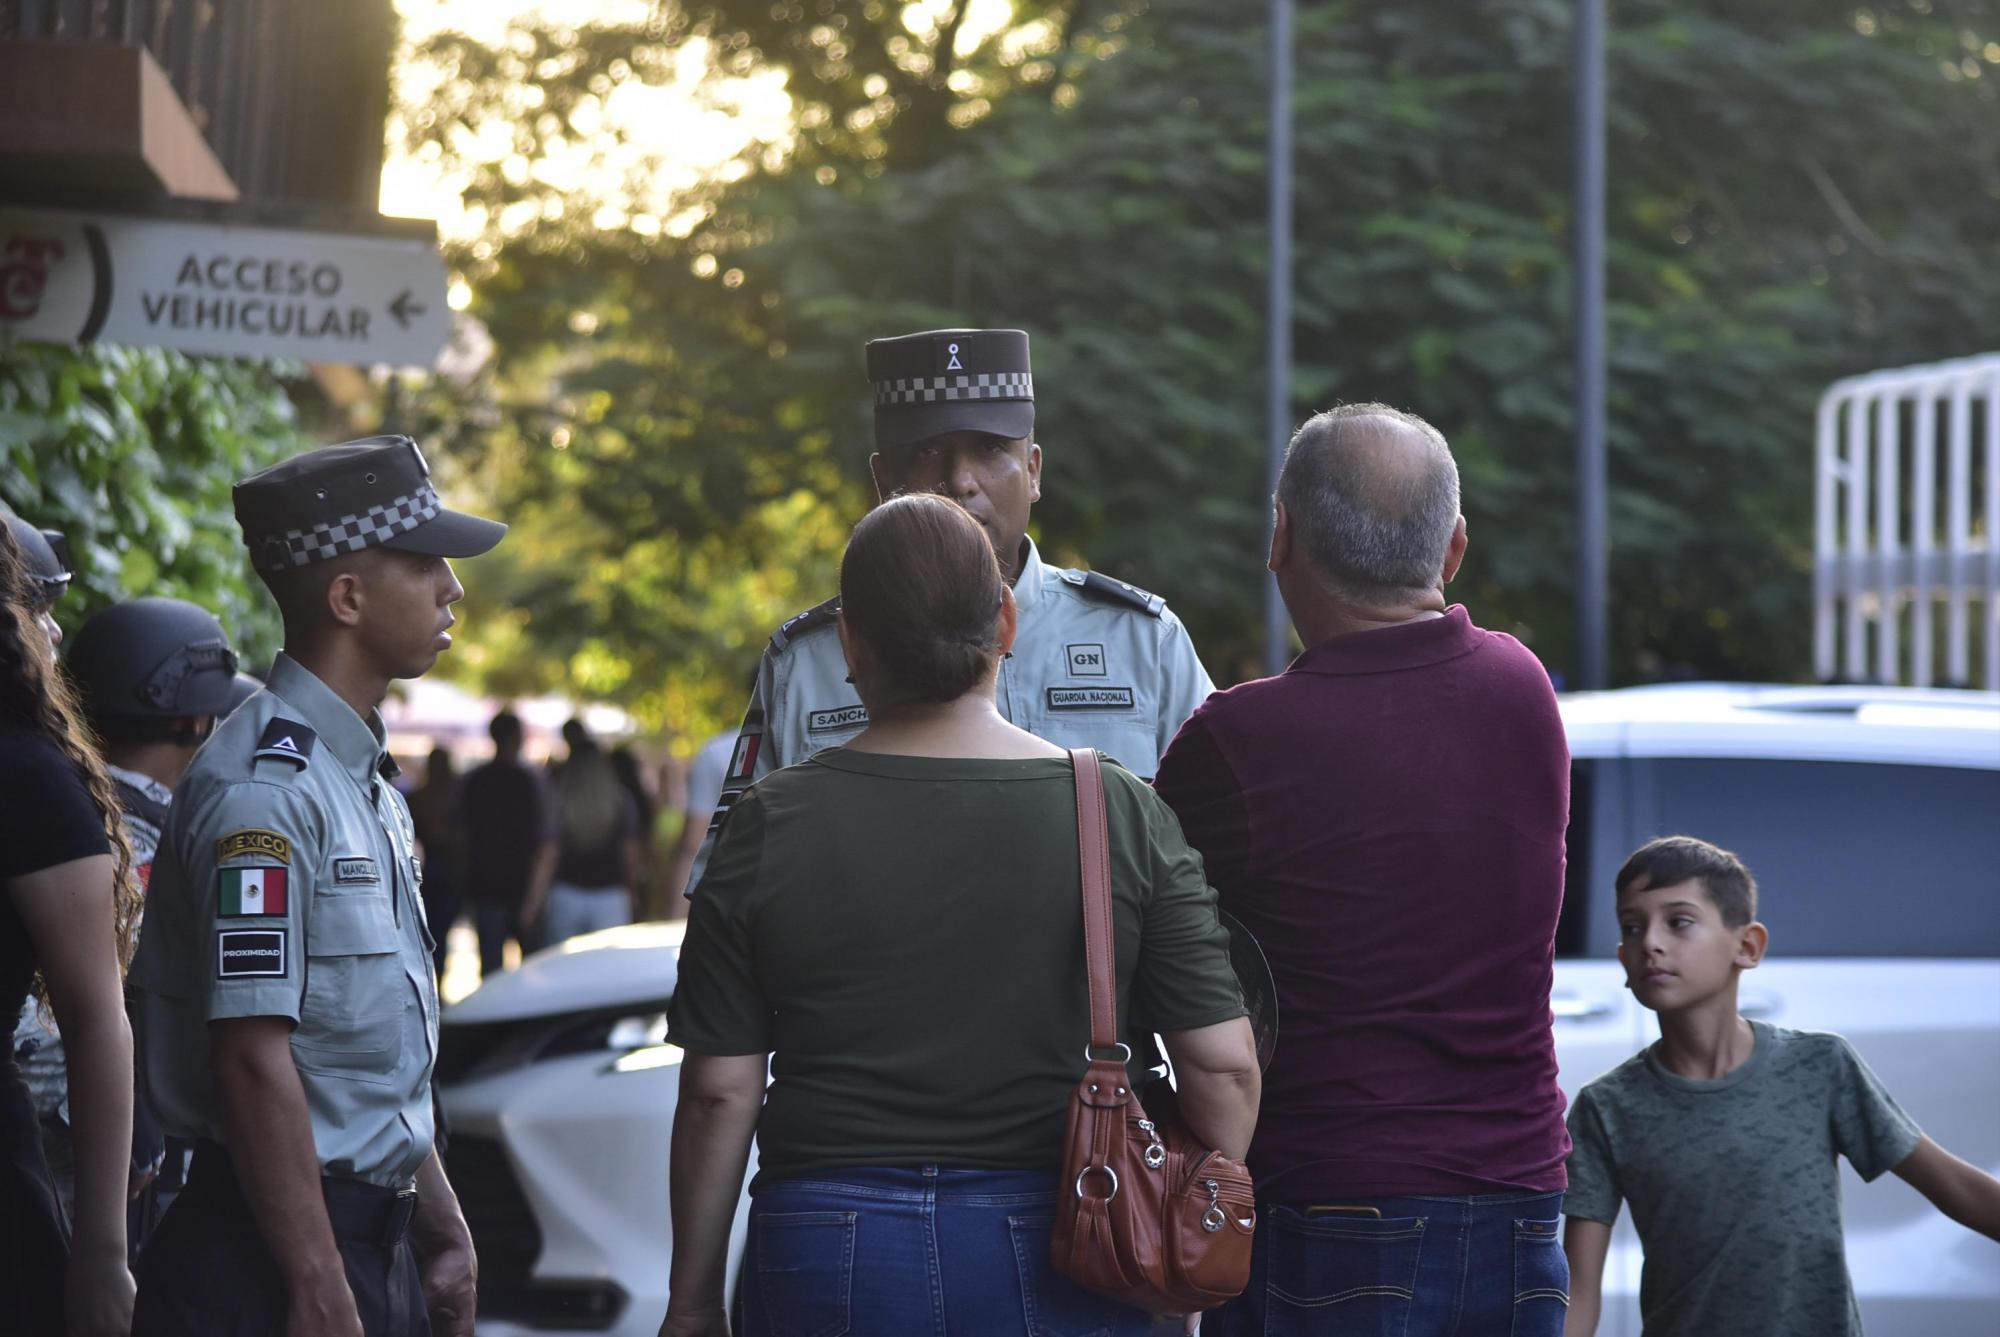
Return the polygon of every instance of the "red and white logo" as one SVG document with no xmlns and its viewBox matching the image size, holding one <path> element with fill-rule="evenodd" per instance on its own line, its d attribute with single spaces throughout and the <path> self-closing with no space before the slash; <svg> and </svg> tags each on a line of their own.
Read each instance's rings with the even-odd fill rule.
<svg viewBox="0 0 2000 1337">
<path fill-rule="evenodd" d="M 38 313 L 47 284 L 50 264 L 64 258 L 65 248 L 57 238 L 16 235 L 8 239 L 0 249 L 0 319 L 24 320 Z"/>
</svg>

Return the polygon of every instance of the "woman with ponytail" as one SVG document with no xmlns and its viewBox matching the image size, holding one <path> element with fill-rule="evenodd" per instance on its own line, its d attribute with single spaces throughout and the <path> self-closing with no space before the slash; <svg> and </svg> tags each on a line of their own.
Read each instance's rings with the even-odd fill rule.
<svg viewBox="0 0 2000 1337">
<path fill-rule="evenodd" d="M 684 1050 L 671 1156 L 672 1260 L 664 1337 L 723 1337 L 726 1248 L 753 1128 L 759 1149 L 742 1275 L 743 1337 L 809 1332 L 981 1337 L 1077 1332 L 1126 1337 L 1150 1331 L 1149 1315 L 1085 1291 L 1051 1269 L 1050 1252 L 1067 1104 L 1084 1067 L 1089 1035 L 1074 767 L 1067 752 L 1010 724 L 996 707 L 1018 614 L 984 531 L 963 508 L 935 495 L 890 499 L 858 524 L 842 559 L 839 635 L 868 726 L 845 743 L 764 776 L 729 808 L 693 904 L 669 1018 L 669 1038 Z M 1171 814 L 1143 781 L 1109 760 L 1101 767 L 1111 854 L 1118 1013 L 1126 1036 L 1160 1030 L 1176 1069 L 1182 1117 L 1205 1143 L 1239 1157 L 1248 1146 L 1259 1093 L 1255 1052 L 1212 892 Z"/>
<path fill-rule="evenodd" d="M 126 1206 L 132 1118 L 133 1054 L 120 985 L 138 909 L 138 890 L 129 875 L 130 855 L 111 782 L 88 737 L 55 659 L 47 612 L 49 584 L 33 566 L 40 534 L 10 515 L 0 519 L 0 1013 L 11 1019 L 31 992 L 53 1014 L 67 1051 L 77 1187 L 74 1232 L 67 1230 L 43 1156 L 33 1107 L 9 1053 L 0 1054 L 0 1332 L 72 1337 L 122 1337 L 129 1329 L 135 1287 L 126 1262 Z"/>
</svg>

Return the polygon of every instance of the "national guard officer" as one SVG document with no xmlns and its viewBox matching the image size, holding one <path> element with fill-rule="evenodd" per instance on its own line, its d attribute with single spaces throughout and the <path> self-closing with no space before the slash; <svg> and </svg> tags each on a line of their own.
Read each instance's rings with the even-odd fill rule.
<svg viewBox="0 0 2000 1337">
<path fill-rule="evenodd" d="M 53 605 L 67 589 L 72 577 L 65 536 L 59 531 L 37 528 L 0 503 L 0 514 L 21 550 L 25 576 L 38 601 L 30 612 L 34 621 L 48 637 L 52 648 L 60 644 L 64 634 L 52 615 Z"/>
<path fill-rule="evenodd" d="M 1033 439 L 1035 410 L 1028 337 L 1023 331 L 954 329 L 876 340 L 866 346 L 867 375 L 873 384 L 876 450 L 869 463 L 880 498 L 919 490 L 939 493 L 961 504 L 985 529 L 1018 602 L 1019 627 L 1012 655 L 1001 664 L 996 693 L 998 710 L 1013 723 L 1061 747 L 1095 747 L 1148 779 L 1180 725 L 1214 689 L 1182 624 L 1156 595 L 1097 573 L 1045 565 L 1026 531 L 1032 505 L 1041 495 L 1042 451 Z M 722 795 L 687 889 L 692 894 L 719 826 L 742 791 L 765 773 L 847 740 L 867 723 L 835 633 L 836 598 L 794 617 L 774 633 L 762 658 Z"/>
<path fill-rule="evenodd" d="M 72 637 L 64 662 L 115 788 L 132 854 L 132 872 L 142 893 L 147 885 L 173 792 L 199 747 L 225 711 L 237 659 L 216 616 L 197 605 L 175 598 L 145 597 L 114 604 L 94 614 Z M 16 1051 L 31 1053 L 21 1068 L 37 1104 L 45 1150 L 66 1205 L 73 1194 L 66 1065 L 59 1038 L 30 1006 L 15 1034 Z M 135 1254 L 180 1180 L 184 1146 L 169 1154 L 142 1097 L 135 1104 L 128 1246 Z"/>
<path fill-rule="evenodd" d="M 396 790 L 377 707 L 392 679 L 421 676 L 450 643 L 451 605 L 464 595 L 446 558 L 486 552 L 506 527 L 443 508 L 417 446 L 405 437 L 378 437 L 308 452 L 237 484 L 234 506 L 254 563 L 282 612 L 286 639 L 265 687 L 218 727 L 174 794 L 133 970 L 144 1085 L 168 1133 L 197 1139 L 189 1181 L 141 1256 L 134 1334 L 289 1334 L 396 1337 L 427 1332 L 471 1333 L 475 1266 L 465 1222 L 435 1152 L 431 1085 L 438 1011 L 409 812 Z"/>
</svg>

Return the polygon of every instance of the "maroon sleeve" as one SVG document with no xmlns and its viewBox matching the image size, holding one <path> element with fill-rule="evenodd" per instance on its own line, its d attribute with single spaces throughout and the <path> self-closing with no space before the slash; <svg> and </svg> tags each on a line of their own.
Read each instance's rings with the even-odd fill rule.
<svg viewBox="0 0 2000 1337">
<path fill-rule="evenodd" d="M 1237 775 L 1214 737 L 1205 705 L 1184 723 L 1160 761 L 1153 787 L 1176 814 L 1188 843 L 1202 855 L 1207 879 L 1221 896 L 1225 910 L 1232 894 L 1240 891 L 1249 872 L 1251 851 L 1247 804 Z"/>
</svg>

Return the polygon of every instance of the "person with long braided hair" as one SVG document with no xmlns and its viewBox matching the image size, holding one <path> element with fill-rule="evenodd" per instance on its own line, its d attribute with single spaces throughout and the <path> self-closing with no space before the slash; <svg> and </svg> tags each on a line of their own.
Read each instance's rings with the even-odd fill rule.
<svg viewBox="0 0 2000 1337">
<path fill-rule="evenodd" d="M 0 1332 L 98 1337 L 128 1332 L 135 1290 L 126 1255 L 126 1205 L 132 1117 L 133 1051 L 120 985 L 140 901 L 112 782 L 93 748 L 55 659 L 46 611 L 54 578 L 41 571 L 49 544 L 39 532 L 9 514 L 0 520 L 0 893 L 0 1015 L 14 1017 L 30 990 L 52 1011 L 67 1051 L 76 1152 L 76 1220 L 69 1233 L 43 1157 L 32 1104 L 8 1053 L 0 1054 Z"/>
</svg>

